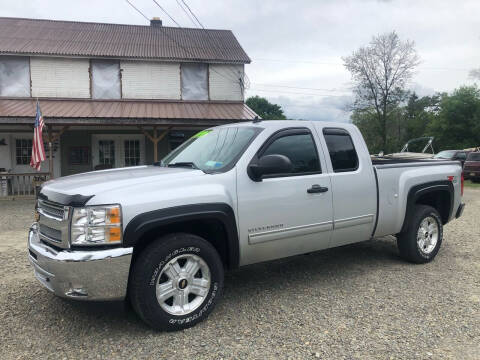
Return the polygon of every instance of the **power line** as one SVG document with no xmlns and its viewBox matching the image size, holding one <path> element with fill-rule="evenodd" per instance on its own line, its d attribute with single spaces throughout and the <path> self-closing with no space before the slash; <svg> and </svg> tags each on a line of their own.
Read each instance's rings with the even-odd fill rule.
<svg viewBox="0 0 480 360">
<path fill-rule="evenodd" d="M 185 0 L 180 0 L 183 4 L 188 10 L 190 14 L 191 14 L 198 24 L 205 32 L 210 41 L 210 44 L 217 49 L 223 54 L 225 50 L 220 47 L 217 47 L 216 44 L 215 40 L 211 37 L 209 32 L 200 21 L 193 11 L 186 2 Z M 229 69 L 228 69 L 235 79 L 238 75 L 233 70 Z M 241 78 L 237 80 L 239 80 L 241 86 L 244 86 L 244 82 Z M 179 0 L 177 0 L 177 2 L 184 12 L 186 10 L 180 5 Z M 190 17 L 191 21 L 195 24 L 195 21 Z"/>
<path fill-rule="evenodd" d="M 155 0 L 152 1 L 170 18 L 178 27 L 181 27 L 179 23 Z M 226 75 L 224 75 L 214 69 L 211 70 L 213 71 L 227 79 L 235 83 L 239 80 L 230 78 Z M 179 43 L 174 40 L 176 44 L 177 44 L 183 48 L 185 51 L 186 49 L 186 48 L 181 46 Z M 185 2 L 181 1 L 188 7 L 186 8 L 191 9 L 185 3 Z M 170 39 L 171 39 L 173 40 L 174 39 L 170 37 Z M 164 32 L 163 30 L 164 34 L 167 34 Z M 207 31 L 207 35 L 209 35 L 208 33 Z"/>
<path fill-rule="evenodd" d="M 194 59 L 191 60 L 195 60 L 195 55 L 186 48 L 179 43 L 165 31 L 163 27 L 162 28 L 161 26 L 157 28 L 160 29 L 164 35 L 181 48 Z M 132 7 L 142 16 L 149 21 L 150 21 L 148 17 L 131 3 L 129 0 L 125 1 Z M 219 72 L 212 68 L 209 69 L 213 71 L 219 75 L 232 82 L 237 83 L 237 81 L 232 81 L 232 79 L 227 77 Z"/>
<path fill-rule="evenodd" d="M 285 94 L 305 95 L 309 96 L 326 97 L 349 97 L 349 95 L 333 95 L 327 94 L 309 93 L 295 92 L 281 91 L 275 90 L 257 89 L 253 89 L 255 88 L 249 90 L 256 92 L 269 92 Z"/>
<path fill-rule="evenodd" d="M 180 1 L 181 0 L 176 0 L 176 1 L 178 5 L 183 11 L 190 20 L 194 25 L 196 28 L 197 26 L 197 25 L 193 18 L 192 17 L 183 6 Z"/>
<path fill-rule="evenodd" d="M 136 7 L 128 0 L 125 1 L 133 8 L 142 16 L 148 21 L 150 21 L 150 19 L 144 15 L 144 13 L 142 12 Z"/>
<path fill-rule="evenodd" d="M 343 66 L 343 63 L 337 62 L 325 62 L 309 60 L 300 60 L 278 59 L 256 58 L 252 59 L 255 61 L 273 62 L 290 63 L 298 63 L 313 64 L 328 65 Z M 469 71 L 472 69 L 462 68 L 439 67 L 429 67 L 421 66 L 420 64 L 419 68 L 427 70 L 453 71 Z"/>
<path fill-rule="evenodd" d="M 337 88 L 328 89 L 324 88 L 318 88 L 300 87 L 283 85 L 267 84 L 257 83 L 252 83 L 255 85 L 260 86 L 271 87 L 288 88 L 295 89 L 308 90 L 321 91 L 340 92 L 344 92 L 351 91 L 347 88 L 344 89 L 346 90 L 344 90 Z"/>
<path fill-rule="evenodd" d="M 153 0 L 153 1 L 167 16 L 179 27 L 181 27 L 177 22 L 156 0 Z"/>
</svg>

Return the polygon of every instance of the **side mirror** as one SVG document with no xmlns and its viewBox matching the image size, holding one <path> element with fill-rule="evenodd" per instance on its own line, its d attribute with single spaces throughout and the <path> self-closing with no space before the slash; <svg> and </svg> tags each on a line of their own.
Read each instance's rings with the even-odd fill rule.
<svg viewBox="0 0 480 360">
<path fill-rule="evenodd" d="M 291 173 L 293 166 L 289 158 L 283 155 L 275 154 L 262 156 L 258 161 L 249 165 L 247 172 L 250 178 L 254 181 L 261 181 L 264 175 L 280 174 Z"/>
</svg>

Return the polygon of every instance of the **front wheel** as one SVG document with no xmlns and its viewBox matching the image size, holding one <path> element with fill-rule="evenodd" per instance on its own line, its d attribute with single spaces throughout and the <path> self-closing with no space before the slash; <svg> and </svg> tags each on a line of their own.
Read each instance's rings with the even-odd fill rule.
<svg viewBox="0 0 480 360">
<path fill-rule="evenodd" d="M 438 253 L 442 242 L 443 234 L 443 224 L 438 212 L 434 207 L 423 205 L 417 205 L 414 210 L 414 214 L 411 222 L 407 230 L 397 236 L 397 245 L 401 256 L 406 260 L 415 263 L 426 263 L 432 261 Z"/>
<path fill-rule="evenodd" d="M 222 293 L 224 276 L 223 264 L 215 248 L 205 240 L 192 234 L 176 233 L 158 239 L 144 249 L 134 263 L 129 285 L 131 302 L 136 312 L 147 324 L 156 329 L 161 330 L 173 331 L 188 328 L 205 319 L 212 310 Z"/>
</svg>

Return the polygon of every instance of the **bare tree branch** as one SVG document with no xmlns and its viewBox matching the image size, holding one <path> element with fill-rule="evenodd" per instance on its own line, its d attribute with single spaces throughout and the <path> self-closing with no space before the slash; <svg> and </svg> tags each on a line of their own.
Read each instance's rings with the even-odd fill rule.
<svg viewBox="0 0 480 360">
<path fill-rule="evenodd" d="M 382 137 L 383 147 L 386 148 L 387 118 L 388 114 L 404 99 L 406 86 L 411 79 L 414 69 L 419 63 L 419 58 L 416 52 L 413 41 L 401 41 L 395 31 L 374 37 L 368 45 L 353 52 L 351 56 L 343 58 L 344 66 L 350 71 L 352 78 L 356 83 L 355 92 L 356 96 L 355 105 L 355 110 L 363 110 L 367 108 L 375 108 Z"/>
</svg>

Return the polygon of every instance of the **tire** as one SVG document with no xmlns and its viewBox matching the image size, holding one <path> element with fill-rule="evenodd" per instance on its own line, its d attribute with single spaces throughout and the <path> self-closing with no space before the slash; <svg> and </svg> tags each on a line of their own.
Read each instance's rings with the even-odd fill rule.
<svg viewBox="0 0 480 360">
<path fill-rule="evenodd" d="M 404 233 L 398 234 L 397 239 L 397 244 L 401 257 L 410 262 L 419 264 L 429 262 L 433 260 L 440 249 L 443 237 L 443 225 L 440 215 L 436 209 L 430 206 L 422 205 L 417 205 L 414 210 L 414 214 L 408 228 Z M 422 227 L 428 231 L 421 232 Z M 427 223 L 427 227 L 423 226 Z"/>
<path fill-rule="evenodd" d="M 174 331 L 181 330 L 192 326 L 206 319 L 222 295 L 224 276 L 223 264 L 215 248 L 203 238 L 191 234 L 181 233 L 167 235 L 156 240 L 146 247 L 135 260 L 129 283 L 130 300 L 135 311 L 143 321 L 156 330 Z M 156 300 L 158 295 L 161 300 Z"/>
</svg>

